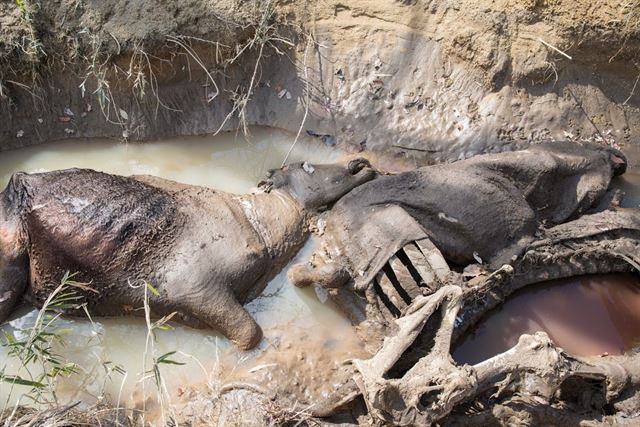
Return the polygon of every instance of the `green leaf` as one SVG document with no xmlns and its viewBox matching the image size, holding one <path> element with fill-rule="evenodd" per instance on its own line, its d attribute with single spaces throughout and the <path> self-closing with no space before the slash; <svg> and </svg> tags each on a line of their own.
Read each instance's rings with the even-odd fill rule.
<svg viewBox="0 0 640 427">
<path fill-rule="evenodd" d="M 176 353 L 176 351 L 172 351 L 162 355 L 156 359 L 156 363 L 159 364 L 167 364 L 180 365 L 184 365 L 187 363 L 178 362 L 170 359 L 168 358 Z"/>
<path fill-rule="evenodd" d="M 153 365 L 153 370 L 155 382 L 158 388 L 160 388 L 161 384 L 161 375 L 157 365 Z"/>
<path fill-rule="evenodd" d="M 122 366 L 118 364 L 114 364 L 114 363 L 110 361 L 107 361 L 103 363 L 104 368 L 107 373 L 111 370 L 117 373 L 122 375 L 126 375 L 126 371 Z"/>
<path fill-rule="evenodd" d="M 152 329 L 169 330 L 173 330 L 174 328 L 167 322 L 170 321 L 177 313 L 178 312 L 173 312 L 168 315 L 163 317 L 157 321 L 152 325 Z"/>
<path fill-rule="evenodd" d="M 47 386 L 40 382 L 30 380 L 22 378 L 18 376 L 5 375 L 0 377 L 0 381 L 20 385 L 33 387 L 38 388 L 43 388 Z"/>
<path fill-rule="evenodd" d="M 160 297 L 160 294 L 157 289 L 150 284 L 151 283 L 146 282 L 146 285 L 149 291 L 156 296 Z"/>
</svg>

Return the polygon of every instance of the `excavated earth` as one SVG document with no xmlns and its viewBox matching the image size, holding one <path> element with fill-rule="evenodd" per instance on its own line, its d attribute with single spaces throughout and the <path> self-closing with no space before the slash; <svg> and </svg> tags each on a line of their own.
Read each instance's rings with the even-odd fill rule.
<svg viewBox="0 0 640 427">
<path fill-rule="evenodd" d="M 103 136 L 142 140 L 236 129 L 241 122 L 298 131 L 300 127 L 353 150 L 384 150 L 400 156 L 432 161 L 453 160 L 488 151 L 510 150 L 539 140 L 598 137 L 628 144 L 640 135 L 640 59 L 640 6 L 637 0 L 480 0 L 414 0 L 383 2 L 369 0 L 312 2 L 223 0 L 219 1 L 63 0 L 40 2 L 0 2 L 0 149 L 4 149 L 60 139 Z"/>
<path fill-rule="evenodd" d="M 208 134 L 259 125 L 305 133 L 352 152 L 373 151 L 417 165 L 461 159 L 480 153 L 512 150 L 544 140 L 594 140 L 626 147 L 636 145 L 640 134 L 640 0 L 409 0 L 383 1 L 367 0 L 309 2 L 285 0 L 269 1 L 52 0 L 42 1 L 0 1 L 0 151 L 62 139 L 108 137 L 132 141 L 153 140 L 173 136 Z M 186 421 L 197 423 L 204 410 L 223 412 L 230 393 L 214 401 L 209 396 L 194 396 L 191 419 L 185 411 Z M 278 402 L 250 396 L 271 414 L 295 414 L 287 419 L 320 426 L 320 421 L 300 419 L 305 410 L 283 410 Z M 362 422 L 373 422 L 365 416 L 364 402 L 359 402 Z M 264 411 L 255 413 L 255 419 L 263 419 Z M 526 412 L 526 401 L 516 410 Z"/>
</svg>

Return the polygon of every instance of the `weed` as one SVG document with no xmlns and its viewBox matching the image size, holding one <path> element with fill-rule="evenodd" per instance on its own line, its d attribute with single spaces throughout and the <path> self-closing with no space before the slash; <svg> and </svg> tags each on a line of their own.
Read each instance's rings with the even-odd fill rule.
<svg viewBox="0 0 640 427">
<path fill-rule="evenodd" d="M 270 48 L 279 55 L 285 54 L 278 46 L 283 44 L 290 47 L 294 46 L 293 42 L 279 33 L 279 26 L 275 18 L 275 11 L 274 0 L 256 0 L 254 10 L 254 34 L 249 40 L 242 44 L 236 46 L 236 53 L 230 59 L 225 62 L 225 66 L 233 64 L 248 52 L 257 51 L 256 58 L 249 84 L 243 88 L 239 87 L 231 94 L 230 99 L 233 103 L 232 108 L 214 134 L 220 133 L 229 119 L 235 114 L 239 121 L 243 134 L 248 135 L 248 123 L 246 117 L 246 109 L 249 102 L 259 81 L 258 75 L 265 52 L 265 48 Z"/>
<path fill-rule="evenodd" d="M 189 58 L 193 59 L 199 67 L 203 70 L 207 77 L 207 81 L 205 85 L 206 88 L 210 82 L 216 92 L 207 92 L 206 96 L 207 102 L 211 102 L 219 95 L 220 91 L 216 82 L 209 70 L 206 66 L 205 63 L 197 53 L 191 43 L 192 40 L 209 42 L 208 41 L 191 37 L 183 36 L 168 36 L 167 41 L 176 45 L 185 51 Z M 216 51 L 216 58 L 219 58 L 219 50 L 222 45 L 215 43 Z"/>
<path fill-rule="evenodd" d="M 78 87 L 80 88 L 83 97 L 85 96 L 88 80 L 93 79 L 95 84 L 95 89 L 92 93 L 95 95 L 103 115 L 108 122 L 122 126 L 124 125 L 115 107 L 115 101 L 112 94 L 109 80 L 107 77 L 110 55 L 105 52 L 102 39 L 99 35 L 89 33 L 85 28 L 79 34 L 88 36 L 90 47 L 90 51 L 89 55 L 84 57 L 87 67 L 83 80 Z M 115 112 L 114 116 L 117 121 L 110 120 L 112 108 Z"/>
<path fill-rule="evenodd" d="M 171 351 L 157 356 L 156 345 L 157 340 L 156 333 L 157 330 L 166 330 L 173 329 L 168 322 L 178 313 L 174 312 L 152 323 L 152 316 L 149 302 L 151 294 L 156 297 L 160 297 L 160 293 L 154 286 L 145 281 L 142 286 L 143 290 L 143 304 L 145 320 L 147 327 L 147 333 L 143 358 L 143 375 L 141 379 L 143 400 L 142 417 L 141 423 L 145 426 L 146 403 L 147 403 L 145 386 L 148 379 L 153 379 L 156 390 L 157 400 L 160 405 L 163 425 L 167 425 L 167 421 L 166 412 L 169 401 L 169 394 L 159 366 L 164 365 L 185 365 L 171 358 L 176 354 L 176 351 Z M 148 361 L 150 355 L 151 357 L 151 366 L 148 366 Z M 131 285 L 135 290 L 136 286 Z"/>
<path fill-rule="evenodd" d="M 16 43 L 16 47 L 26 54 L 28 58 L 34 62 L 38 62 L 47 55 L 37 33 L 34 22 L 34 18 L 37 10 L 37 2 L 34 6 L 30 0 L 15 0 L 16 5 L 20 11 L 20 15 L 27 32 L 26 36 L 23 36 L 21 42 Z"/>
<path fill-rule="evenodd" d="M 158 111 L 160 106 L 168 110 L 176 112 L 182 112 L 166 105 L 160 98 L 158 91 L 159 84 L 152 65 L 151 56 L 144 50 L 143 45 L 139 43 L 134 46 L 129 64 L 129 67 L 125 74 L 127 81 L 132 82 L 132 89 L 134 96 L 138 99 L 142 100 L 147 94 L 146 89 L 149 88 L 156 101 L 155 115 L 157 119 Z M 162 61 L 156 57 L 153 58 Z"/>
<path fill-rule="evenodd" d="M 12 375 L 6 373 L 6 366 L 0 370 L 0 382 L 8 383 L 11 388 L 2 412 L 6 410 L 12 392 L 15 386 L 19 385 L 29 387 L 29 391 L 23 395 L 37 404 L 46 405 L 58 404 L 58 400 L 55 391 L 55 380 L 59 377 L 68 376 L 78 372 L 78 368 L 75 364 L 66 362 L 62 356 L 56 353 L 54 344 L 64 344 L 64 337 L 69 331 L 65 329 L 56 329 L 55 324 L 63 311 L 80 309 L 84 307 L 83 297 L 77 290 L 96 292 L 86 284 L 72 280 L 74 275 L 67 272 L 62 279 L 60 284 L 48 297 L 39 312 L 32 327 L 28 329 L 21 329 L 13 334 L 5 333 L 3 346 L 9 348 L 9 356 L 16 358 L 21 363 L 17 373 Z"/>
</svg>

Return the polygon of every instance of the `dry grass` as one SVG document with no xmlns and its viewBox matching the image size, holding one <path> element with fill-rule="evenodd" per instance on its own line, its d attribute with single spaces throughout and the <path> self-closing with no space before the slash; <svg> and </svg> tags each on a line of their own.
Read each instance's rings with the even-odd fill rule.
<svg viewBox="0 0 640 427">
<path fill-rule="evenodd" d="M 224 68 L 237 63 L 249 53 L 253 52 L 255 57 L 253 69 L 248 85 L 231 90 L 229 98 L 232 102 L 232 108 L 214 134 L 219 133 L 231 117 L 236 116 L 239 122 L 239 127 L 245 135 L 248 135 L 247 106 L 253 95 L 254 91 L 260 80 L 259 76 L 261 69 L 262 62 L 268 49 L 279 55 L 284 55 L 283 46 L 294 47 L 294 43 L 280 33 L 280 24 L 276 21 L 275 0 L 257 0 L 255 3 L 253 23 L 253 36 L 245 42 L 234 46 L 235 54 L 225 61 Z"/>
<path fill-rule="evenodd" d="M 224 95 L 230 104 L 230 111 L 224 118 L 216 133 L 225 128 L 230 120 L 237 120 L 238 128 L 248 135 L 247 108 L 259 83 L 264 59 L 271 55 L 284 55 L 286 50 L 295 45 L 290 39 L 282 34 L 282 27 L 294 28 L 282 23 L 276 13 L 275 0 L 253 0 L 253 12 L 242 23 L 219 20 L 250 35 L 231 46 L 210 38 L 177 33 L 164 36 L 164 45 L 157 44 L 162 39 L 130 41 L 125 44 L 108 31 L 83 28 L 75 32 L 48 38 L 45 47 L 38 36 L 38 26 L 43 24 L 37 19 L 38 3 L 31 0 L 16 0 L 16 7 L 20 9 L 25 35 L 11 47 L 13 53 L 0 55 L 0 102 L 16 107 L 16 91 L 27 90 L 42 107 L 46 107 L 43 95 L 48 77 L 61 69 L 79 79 L 78 89 L 89 105 L 96 102 L 106 122 L 120 126 L 124 141 L 138 132 L 137 119 L 122 103 L 135 104 L 155 102 L 155 118 L 162 108 L 177 113 L 181 112 L 164 101 L 160 92 L 160 82 L 164 77 L 185 73 L 189 80 L 200 79 L 206 101 L 210 103 Z M 246 67 L 250 77 L 246 79 L 239 79 L 242 83 L 234 87 L 224 88 L 221 81 L 229 76 L 229 72 L 236 73 Z M 178 58 L 186 62 L 186 67 L 174 67 Z M 128 90 L 132 93 L 131 98 L 125 95 Z M 154 44 L 151 49 L 147 43 Z"/>
<path fill-rule="evenodd" d="M 621 27 L 621 33 L 623 36 L 623 41 L 618 50 L 610 57 L 609 62 L 613 62 L 615 58 L 627 49 L 629 40 L 637 36 L 640 31 L 640 0 L 627 0 L 621 2 L 619 6 L 620 20 L 622 24 Z"/>
<path fill-rule="evenodd" d="M 133 416 L 125 414 L 125 411 L 102 407 L 97 406 L 92 408 L 83 410 L 79 409 L 77 403 L 74 404 L 42 410 L 36 410 L 31 408 L 19 407 L 10 413 L 0 414 L 0 427 L 35 427 L 90 426 L 113 427 L 132 427 L 137 425 L 134 420 Z"/>
</svg>

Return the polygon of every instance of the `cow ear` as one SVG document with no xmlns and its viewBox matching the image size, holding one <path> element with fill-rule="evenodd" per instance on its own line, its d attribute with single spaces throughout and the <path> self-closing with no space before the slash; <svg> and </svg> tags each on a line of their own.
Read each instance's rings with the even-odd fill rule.
<svg viewBox="0 0 640 427">
<path fill-rule="evenodd" d="M 268 179 L 267 180 L 263 180 L 258 183 L 258 188 L 263 191 L 263 192 L 268 193 L 270 192 L 273 186 L 273 181 Z"/>
</svg>

